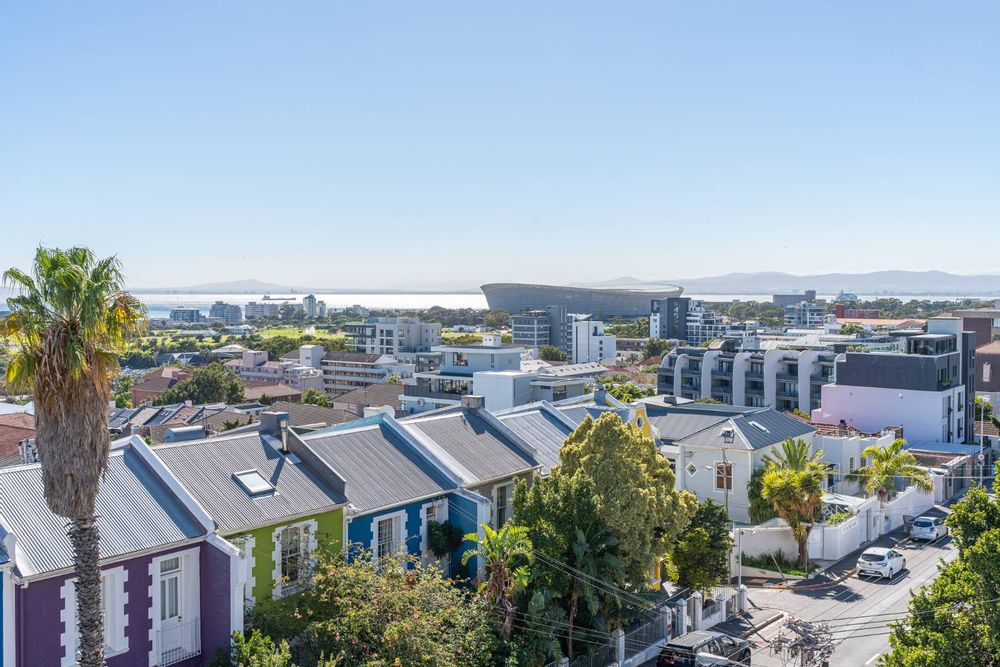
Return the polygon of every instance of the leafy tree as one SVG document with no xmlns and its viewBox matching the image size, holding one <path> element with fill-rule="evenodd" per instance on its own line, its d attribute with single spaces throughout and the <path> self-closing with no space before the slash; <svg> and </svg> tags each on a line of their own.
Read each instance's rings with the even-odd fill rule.
<svg viewBox="0 0 1000 667">
<path fill-rule="evenodd" d="M 870 464 L 861 466 L 847 475 L 846 480 L 860 483 L 867 493 L 877 496 L 880 504 L 880 513 L 885 502 L 895 494 L 895 486 L 897 479 L 902 479 L 924 492 L 933 491 L 933 483 L 929 473 L 925 470 L 917 466 L 917 461 L 913 454 L 903 449 L 907 442 L 899 437 L 884 449 L 873 444 L 861 452 L 864 460 L 871 460 Z"/>
<path fill-rule="evenodd" d="M 614 320 L 606 324 L 605 331 L 609 334 L 625 338 L 646 338 L 649 334 L 649 320 L 647 316 L 630 321 L 618 320 Z"/>
<path fill-rule="evenodd" d="M 315 405 L 323 407 L 329 407 L 330 404 L 329 399 L 325 392 L 322 391 L 315 388 L 309 388 L 304 393 L 301 400 L 301 403 Z"/>
<path fill-rule="evenodd" d="M 680 535 L 672 555 L 673 563 L 678 572 L 678 583 L 702 591 L 706 591 L 728 578 L 732 540 L 729 533 L 728 518 L 724 507 L 709 499 L 701 502 L 691 522 Z"/>
<path fill-rule="evenodd" d="M 636 584 L 648 580 L 649 571 L 671 548 L 696 511 L 696 498 L 688 492 L 677 492 L 674 488 L 675 477 L 667 460 L 660 455 L 651 439 L 645 437 L 632 425 L 623 423 L 617 415 L 609 412 L 602 415 L 595 421 L 588 416 L 570 436 L 560 451 L 561 471 L 568 475 L 584 474 L 593 481 L 601 521 L 609 526 L 612 535 L 618 542 L 618 555 L 622 562 L 626 581 Z"/>
<path fill-rule="evenodd" d="M 259 350 L 268 352 L 269 359 L 273 361 L 279 360 L 281 356 L 299 348 L 301 344 L 300 339 L 282 335 L 260 339 L 260 341 L 254 343 L 254 347 Z"/>
<path fill-rule="evenodd" d="M 95 502 L 100 479 L 107 466 L 110 447 L 107 406 L 111 398 L 111 381 L 118 371 L 118 358 L 147 326 L 145 307 L 123 288 L 124 281 L 117 258 L 98 259 L 87 248 L 53 249 L 38 247 L 31 274 L 12 268 L 3 273 L 3 283 L 17 294 L 6 299 L 9 312 L 0 322 L 0 337 L 9 338 L 16 346 L 6 370 L 6 381 L 14 391 L 31 391 L 35 404 L 36 440 L 43 476 L 43 493 L 50 511 L 68 519 L 68 536 L 73 550 L 79 641 L 78 664 L 84 667 L 101 667 L 104 663 L 104 626 L 101 609 L 100 537 L 95 515 Z"/>
<path fill-rule="evenodd" d="M 865 329 L 861 325 L 854 323 L 849 323 L 841 326 L 840 333 L 842 335 L 856 335 L 865 333 Z"/>
<path fill-rule="evenodd" d="M 798 565 L 803 568 L 808 568 L 808 557 L 807 542 L 812 523 L 816 520 L 822 505 L 826 468 L 822 461 L 823 452 L 810 453 L 810 446 L 805 441 L 788 439 L 782 443 L 781 451 L 773 457 L 764 456 L 765 470 L 761 478 L 761 497 L 770 504 L 775 514 L 788 524 L 798 545 Z"/>
<path fill-rule="evenodd" d="M 179 403 L 189 400 L 194 404 L 223 402 L 231 404 L 242 403 L 245 399 L 245 388 L 239 378 L 217 361 L 206 366 L 194 369 L 189 377 L 162 392 L 154 401 L 154 405 L 161 405 Z"/>
<path fill-rule="evenodd" d="M 759 524 L 769 520 L 777 516 L 774 511 L 772 506 L 763 497 L 762 486 L 762 480 L 763 476 L 766 471 L 766 467 L 762 466 L 754 470 L 747 486 L 747 490 L 749 502 L 748 511 L 751 522 L 755 524 Z"/>
<path fill-rule="evenodd" d="M 484 598 L 468 591 L 457 582 L 445 577 L 437 566 L 422 568 L 416 559 L 399 556 L 386 557 L 376 569 L 369 558 L 361 556 L 346 563 L 342 552 L 327 548 L 321 543 L 316 560 L 312 586 L 298 595 L 276 600 L 258 601 L 248 616 L 248 627 L 256 628 L 276 642 L 287 641 L 294 647 L 296 660 L 302 665 L 364 665 L 370 667 L 389 667 L 393 665 L 431 665 L 443 667 L 489 667 L 498 651 L 496 614 Z"/>
<path fill-rule="evenodd" d="M 652 357 L 664 356 L 673 349 L 673 344 L 669 341 L 665 339 L 655 338 L 650 338 L 645 344 L 643 348 L 642 355 L 644 359 Z"/>
<path fill-rule="evenodd" d="M 561 349 L 552 345 L 544 345 L 539 348 L 539 359 L 550 362 L 554 361 L 559 362 L 564 362 L 568 360 L 566 353 Z"/>
<path fill-rule="evenodd" d="M 113 397 L 117 408 L 128 408 L 132 407 L 131 396 L 131 390 L 134 384 L 134 379 L 132 375 L 121 375 L 118 380 L 116 390 Z"/>
<path fill-rule="evenodd" d="M 607 392 L 622 402 L 632 402 L 640 398 L 651 396 L 655 394 L 655 390 L 651 388 L 644 388 L 630 382 L 623 384 L 614 384 L 605 386 Z"/>
<path fill-rule="evenodd" d="M 482 324 L 487 327 L 493 329 L 499 329 L 509 326 L 510 322 L 510 314 L 504 310 L 496 309 L 486 310 L 482 317 Z"/>
<path fill-rule="evenodd" d="M 960 551 L 963 552 L 977 542 L 982 535 L 991 530 L 1000 529 L 1000 498 L 996 497 L 991 498 L 987 492 L 980 486 L 976 485 L 969 489 L 963 498 L 952 507 L 952 513 L 945 519 L 951 534 Z M 1000 474 L 1000 463 L 997 463 L 997 473 Z"/>
<path fill-rule="evenodd" d="M 385 384 L 397 385 L 402 385 L 402 380 L 401 376 L 397 373 L 393 372 L 388 375 L 385 380 Z"/>
<path fill-rule="evenodd" d="M 259 629 L 254 629 L 248 637 L 239 632 L 233 633 L 231 650 L 228 655 L 221 648 L 210 664 L 210 667 L 294 667 L 287 641 L 282 641 L 276 646 L 271 638 L 263 635 Z"/>
<path fill-rule="evenodd" d="M 537 555 L 526 592 L 528 614 L 552 621 L 538 624 L 530 630 L 536 649 L 547 658 L 556 659 L 562 654 L 561 641 L 565 644 L 565 654 L 571 657 L 575 654 L 574 639 L 578 630 L 606 632 L 610 619 L 631 618 L 621 598 L 608 591 L 626 586 L 623 569 L 617 554 L 617 542 L 599 516 L 598 499 L 595 495 L 593 481 L 586 474 L 566 475 L 560 467 L 555 467 L 549 477 L 535 481 L 529 490 L 524 482 L 519 482 L 514 497 L 514 516 L 517 523 L 526 527 Z M 605 582 L 603 587 L 595 586 L 595 581 Z M 554 628 L 565 628 L 565 632 L 556 632 Z M 538 634 L 546 637 L 539 642 Z"/>
<path fill-rule="evenodd" d="M 486 580 L 480 584 L 480 588 L 486 599 L 495 608 L 500 619 L 500 634 L 505 639 L 509 638 L 512 632 L 515 613 L 514 596 L 526 586 L 530 570 L 529 565 L 533 559 L 532 545 L 526 528 L 509 522 L 496 531 L 485 523 L 482 527 L 484 534 L 481 540 L 476 532 L 465 535 L 465 540 L 474 542 L 478 545 L 463 554 L 461 562 L 464 567 L 473 556 L 481 559 L 485 562 Z"/>
</svg>

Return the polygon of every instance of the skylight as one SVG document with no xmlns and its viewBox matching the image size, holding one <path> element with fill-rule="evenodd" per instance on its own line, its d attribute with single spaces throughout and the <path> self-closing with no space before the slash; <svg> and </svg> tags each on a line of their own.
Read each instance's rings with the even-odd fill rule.
<svg viewBox="0 0 1000 667">
<path fill-rule="evenodd" d="M 271 492 L 275 490 L 274 486 L 257 470 L 252 470 L 235 473 L 233 475 L 249 495 L 253 496 Z"/>
<path fill-rule="evenodd" d="M 769 430 L 765 427 L 759 423 L 755 421 L 749 421 L 748 423 L 761 431 L 765 433 L 769 433 Z"/>
</svg>

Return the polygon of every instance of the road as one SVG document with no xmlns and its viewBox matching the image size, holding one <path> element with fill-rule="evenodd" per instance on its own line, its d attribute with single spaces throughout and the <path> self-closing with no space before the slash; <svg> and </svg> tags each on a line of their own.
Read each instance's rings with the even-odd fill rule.
<svg viewBox="0 0 1000 667">
<path fill-rule="evenodd" d="M 900 530 L 881 538 L 871 546 L 894 547 L 905 555 L 907 568 L 891 580 L 861 579 L 854 575 L 825 587 L 813 590 L 750 589 L 749 600 L 758 607 L 776 609 L 803 620 L 828 623 L 838 643 L 836 651 L 830 661 L 830 667 L 859 667 L 875 665 L 878 655 L 889 650 L 886 623 L 901 617 L 907 608 L 911 590 L 916 590 L 936 577 L 940 560 L 949 561 L 957 557 L 957 550 L 948 536 L 931 543 L 910 541 Z M 752 666 L 776 667 L 784 665 L 779 657 L 771 655 L 763 640 L 770 640 L 780 632 L 782 623 L 778 622 L 762 630 L 759 636 L 752 636 L 761 646 L 752 657 Z M 860 549 L 827 570 L 833 581 L 853 569 Z M 938 509 L 927 514 L 944 515 Z"/>
</svg>

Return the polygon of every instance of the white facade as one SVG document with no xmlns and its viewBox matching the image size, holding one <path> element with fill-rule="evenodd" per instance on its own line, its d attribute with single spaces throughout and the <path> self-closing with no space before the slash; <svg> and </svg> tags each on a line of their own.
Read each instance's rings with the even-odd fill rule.
<svg viewBox="0 0 1000 667">
<path fill-rule="evenodd" d="M 306 317 L 311 318 L 316 317 L 318 313 L 317 306 L 317 301 L 315 295 L 309 294 L 303 298 L 302 305 L 303 310 Z"/>
<path fill-rule="evenodd" d="M 245 319 L 253 319 L 279 316 L 280 308 L 282 304 L 277 302 L 256 302 L 252 301 L 247 303 L 244 309 L 244 315 Z"/>
<path fill-rule="evenodd" d="M 616 358 L 616 336 L 604 333 L 604 323 L 597 321 L 575 321 L 572 326 L 572 341 L 571 346 L 573 363 L 583 363 L 598 362 L 610 358 Z"/>
<path fill-rule="evenodd" d="M 921 391 L 902 389 L 829 384 L 822 387 L 821 407 L 812 412 L 813 421 L 824 424 L 838 424 L 842 419 L 849 426 L 863 432 L 877 432 L 888 426 L 902 426 L 905 439 L 913 442 L 949 442 L 948 433 L 959 433 L 965 417 L 960 407 L 964 404 L 965 387 L 961 385 L 940 391 Z"/>
<path fill-rule="evenodd" d="M 693 345 L 699 345 L 710 340 L 721 337 L 726 334 L 727 330 L 723 317 L 712 311 L 706 310 L 700 301 L 692 300 L 689 305 L 686 321 L 687 337 L 687 342 Z"/>
<path fill-rule="evenodd" d="M 824 325 L 826 315 L 825 309 L 807 301 L 803 301 L 797 304 L 793 304 L 785 306 L 785 323 L 786 327 L 818 328 Z"/>
</svg>

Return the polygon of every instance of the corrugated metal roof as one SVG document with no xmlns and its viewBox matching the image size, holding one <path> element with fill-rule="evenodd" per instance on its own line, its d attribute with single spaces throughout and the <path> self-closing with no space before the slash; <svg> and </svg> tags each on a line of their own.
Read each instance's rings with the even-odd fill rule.
<svg viewBox="0 0 1000 667">
<path fill-rule="evenodd" d="M 733 449 L 738 448 L 757 450 L 782 442 L 787 439 L 800 437 L 815 431 L 810 425 L 771 409 L 762 408 L 743 413 L 707 427 L 680 439 L 676 443 L 713 447 Z M 730 443 L 725 442 L 723 432 L 726 428 L 734 429 L 735 442 Z"/>
<path fill-rule="evenodd" d="M 534 409 L 526 411 L 497 416 L 502 422 L 523 439 L 536 448 L 538 460 L 542 465 L 542 474 L 548 474 L 552 466 L 561 464 L 559 453 L 564 442 L 572 432 L 571 428 L 554 416 L 540 409 Z"/>
<path fill-rule="evenodd" d="M 402 422 L 407 429 L 417 429 L 435 442 L 448 454 L 480 480 L 488 480 L 529 470 L 537 466 L 537 462 L 507 437 L 471 410 L 463 410 L 425 417 L 410 418 Z"/>
<path fill-rule="evenodd" d="M 112 558 L 169 545 L 204 535 L 204 529 L 135 451 L 129 446 L 111 452 L 107 471 L 102 479 L 96 503 L 96 515 L 101 537 L 101 558 Z M 62 569 L 72 566 L 72 552 L 65 528 L 67 520 L 50 512 L 44 499 L 41 468 L 36 464 L 0 470 L 0 513 L 9 529 L 17 536 L 16 563 L 23 577 Z"/>
<path fill-rule="evenodd" d="M 400 504 L 436 493 L 442 493 L 455 488 L 440 471 L 433 466 L 408 443 L 385 424 L 375 424 L 355 429 L 333 430 L 301 436 L 302 441 L 335 470 L 346 482 L 346 494 L 350 503 L 362 512 Z"/>
<path fill-rule="evenodd" d="M 728 417 L 720 415 L 692 414 L 683 413 L 651 414 L 647 408 L 647 413 L 650 424 L 655 428 L 661 440 L 671 442 L 678 440 L 716 424 L 728 421 Z"/>
<path fill-rule="evenodd" d="M 294 463 L 264 441 L 260 432 L 249 433 L 157 446 L 154 451 L 215 521 L 222 532 L 230 533 L 261 525 L 281 522 L 288 517 L 327 510 L 345 502 L 345 498 L 324 483 L 316 473 L 304 463 Z M 275 493 L 250 497 L 232 474 L 247 470 L 258 470 L 275 488 Z"/>
<path fill-rule="evenodd" d="M 577 425 L 581 424 L 589 414 L 587 407 L 583 406 L 568 406 L 566 407 L 558 407 L 557 409 L 565 416 Z"/>
</svg>

